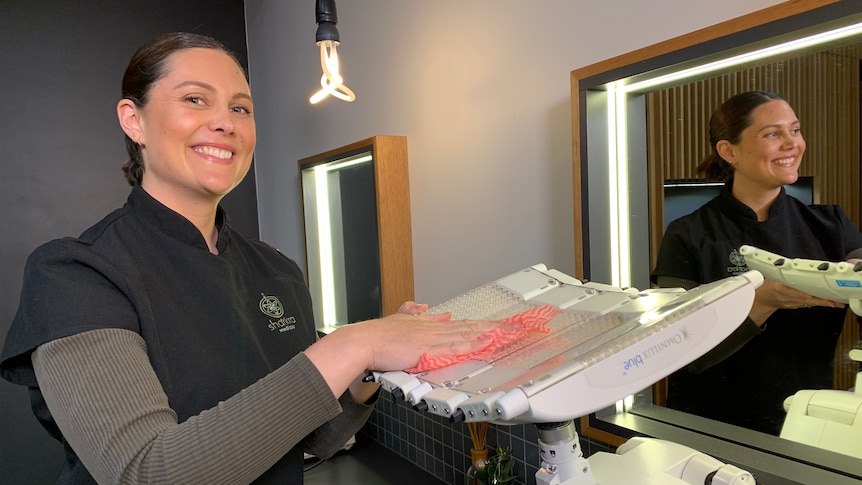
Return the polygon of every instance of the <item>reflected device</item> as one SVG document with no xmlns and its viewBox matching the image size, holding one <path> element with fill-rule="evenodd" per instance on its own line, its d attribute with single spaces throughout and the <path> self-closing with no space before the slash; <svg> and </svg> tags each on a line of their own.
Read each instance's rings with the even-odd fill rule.
<svg viewBox="0 0 862 485">
<path fill-rule="evenodd" d="M 546 325 L 545 332 L 533 332 L 527 337 L 498 347 L 489 358 L 460 362 L 420 373 L 388 372 L 374 375 L 376 381 L 395 396 L 409 401 L 416 409 L 447 417 L 453 422 L 535 423 L 538 427 L 542 467 L 536 475 L 537 483 L 611 485 L 620 481 L 619 469 L 638 469 L 625 463 L 639 463 L 647 456 L 663 455 L 665 460 L 650 459 L 650 467 L 667 465 L 668 470 L 655 474 L 654 482 L 639 473 L 637 484 L 702 483 L 755 483 L 749 474 L 680 445 L 654 440 L 639 439 L 607 456 L 590 458 L 604 465 L 591 467 L 580 451 L 572 419 L 594 412 L 649 386 L 706 353 L 723 340 L 745 320 L 754 299 L 754 291 L 763 281 L 760 273 L 753 271 L 687 290 L 679 289 L 622 289 L 597 283 L 583 282 L 540 264 L 504 277 L 449 300 L 428 310 L 431 314 L 451 312 L 453 319 L 501 320 L 549 305 L 559 310 Z M 704 481 L 708 474 L 716 475 L 719 466 L 724 481 Z M 687 465 L 689 478 L 699 476 L 698 481 L 684 481 Z"/>
<path fill-rule="evenodd" d="M 758 271 L 765 277 L 814 296 L 842 303 L 848 304 L 855 314 L 862 316 L 862 262 L 854 264 L 843 262 L 835 262 L 797 258 L 788 258 L 748 245 L 742 245 L 739 250 L 749 269 Z"/>
</svg>

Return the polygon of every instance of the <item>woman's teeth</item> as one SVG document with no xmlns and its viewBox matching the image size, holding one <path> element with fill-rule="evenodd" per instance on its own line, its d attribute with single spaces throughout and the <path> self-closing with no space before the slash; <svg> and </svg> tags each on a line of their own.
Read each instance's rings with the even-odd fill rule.
<svg viewBox="0 0 862 485">
<path fill-rule="evenodd" d="M 195 147 L 194 151 L 201 153 L 205 155 L 211 156 L 222 159 L 229 159 L 234 154 L 230 151 L 214 147 L 206 146 L 202 147 Z"/>
</svg>

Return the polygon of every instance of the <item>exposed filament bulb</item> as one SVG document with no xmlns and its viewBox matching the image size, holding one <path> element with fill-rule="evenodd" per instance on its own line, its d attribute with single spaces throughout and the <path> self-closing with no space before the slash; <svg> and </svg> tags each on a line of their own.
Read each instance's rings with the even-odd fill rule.
<svg viewBox="0 0 862 485">
<path fill-rule="evenodd" d="M 310 98 L 310 103 L 315 104 L 327 97 L 331 95 L 348 102 L 354 101 L 356 97 L 353 91 L 345 85 L 339 71 L 339 66 L 337 52 L 338 41 L 329 40 L 325 40 L 317 43 L 320 47 L 322 73 L 321 80 L 321 89 Z"/>
</svg>

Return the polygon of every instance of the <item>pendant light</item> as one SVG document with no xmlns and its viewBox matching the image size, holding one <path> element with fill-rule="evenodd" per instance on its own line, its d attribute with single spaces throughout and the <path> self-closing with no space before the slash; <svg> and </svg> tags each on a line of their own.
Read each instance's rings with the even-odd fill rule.
<svg viewBox="0 0 862 485">
<path fill-rule="evenodd" d="M 354 101 L 356 97 L 353 91 L 344 84 L 339 69 L 337 50 L 339 43 L 339 34 L 336 27 L 337 19 L 335 0 L 316 0 L 316 21 L 318 25 L 316 36 L 316 43 L 320 48 L 321 65 L 323 72 L 320 82 L 322 88 L 310 98 L 310 104 L 316 104 L 330 95 L 348 102 Z"/>
</svg>

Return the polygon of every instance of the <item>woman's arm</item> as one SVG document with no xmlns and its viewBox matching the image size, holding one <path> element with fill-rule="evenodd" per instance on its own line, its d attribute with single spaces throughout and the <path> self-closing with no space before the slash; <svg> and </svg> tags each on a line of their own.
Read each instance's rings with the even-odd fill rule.
<svg viewBox="0 0 862 485">
<path fill-rule="evenodd" d="M 328 458 L 343 448 L 345 443 L 364 425 L 374 408 L 373 403 L 358 403 L 348 392 L 339 399 L 343 412 L 317 429 L 302 442 L 304 451 L 322 459 Z"/>
<path fill-rule="evenodd" d="M 289 362 L 231 398 L 179 424 L 148 358 L 144 341 L 136 332 L 120 329 L 93 330 L 40 345 L 31 357 L 42 394 L 61 432 L 98 482 L 156 481 L 172 483 L 245 483 L 259 476 L 308 435 L 342 412 L 335 395 L 341 395 L 368 370 L 394 370 L 413 367 L 424 352 L 432 356 L 475 352 L 491 343 L 480 336 L 499 326 L 500 322 L 474 321 L 448 322 L 448 316 L 417 316 L 397 314 L 390 317 L 346 326 L 321 339 Z"/>
<path fill-rule="evenodd" d="M 232 397 L 180 424 L 149 362 L 142 338 L 134 332 L 118 329 L 103 329 L 86 332 L 44 344 L 33 353 L 32 360 L 41 391 L 59 428 L 86 467 L 99 483 L 159 482 L 164 483 L 248 483 L 268 469 L 307 435 L 342 412 L 338 402 L 315 368 L 303 354 L 299 354 L 284 365 Z"/>
</svg>

